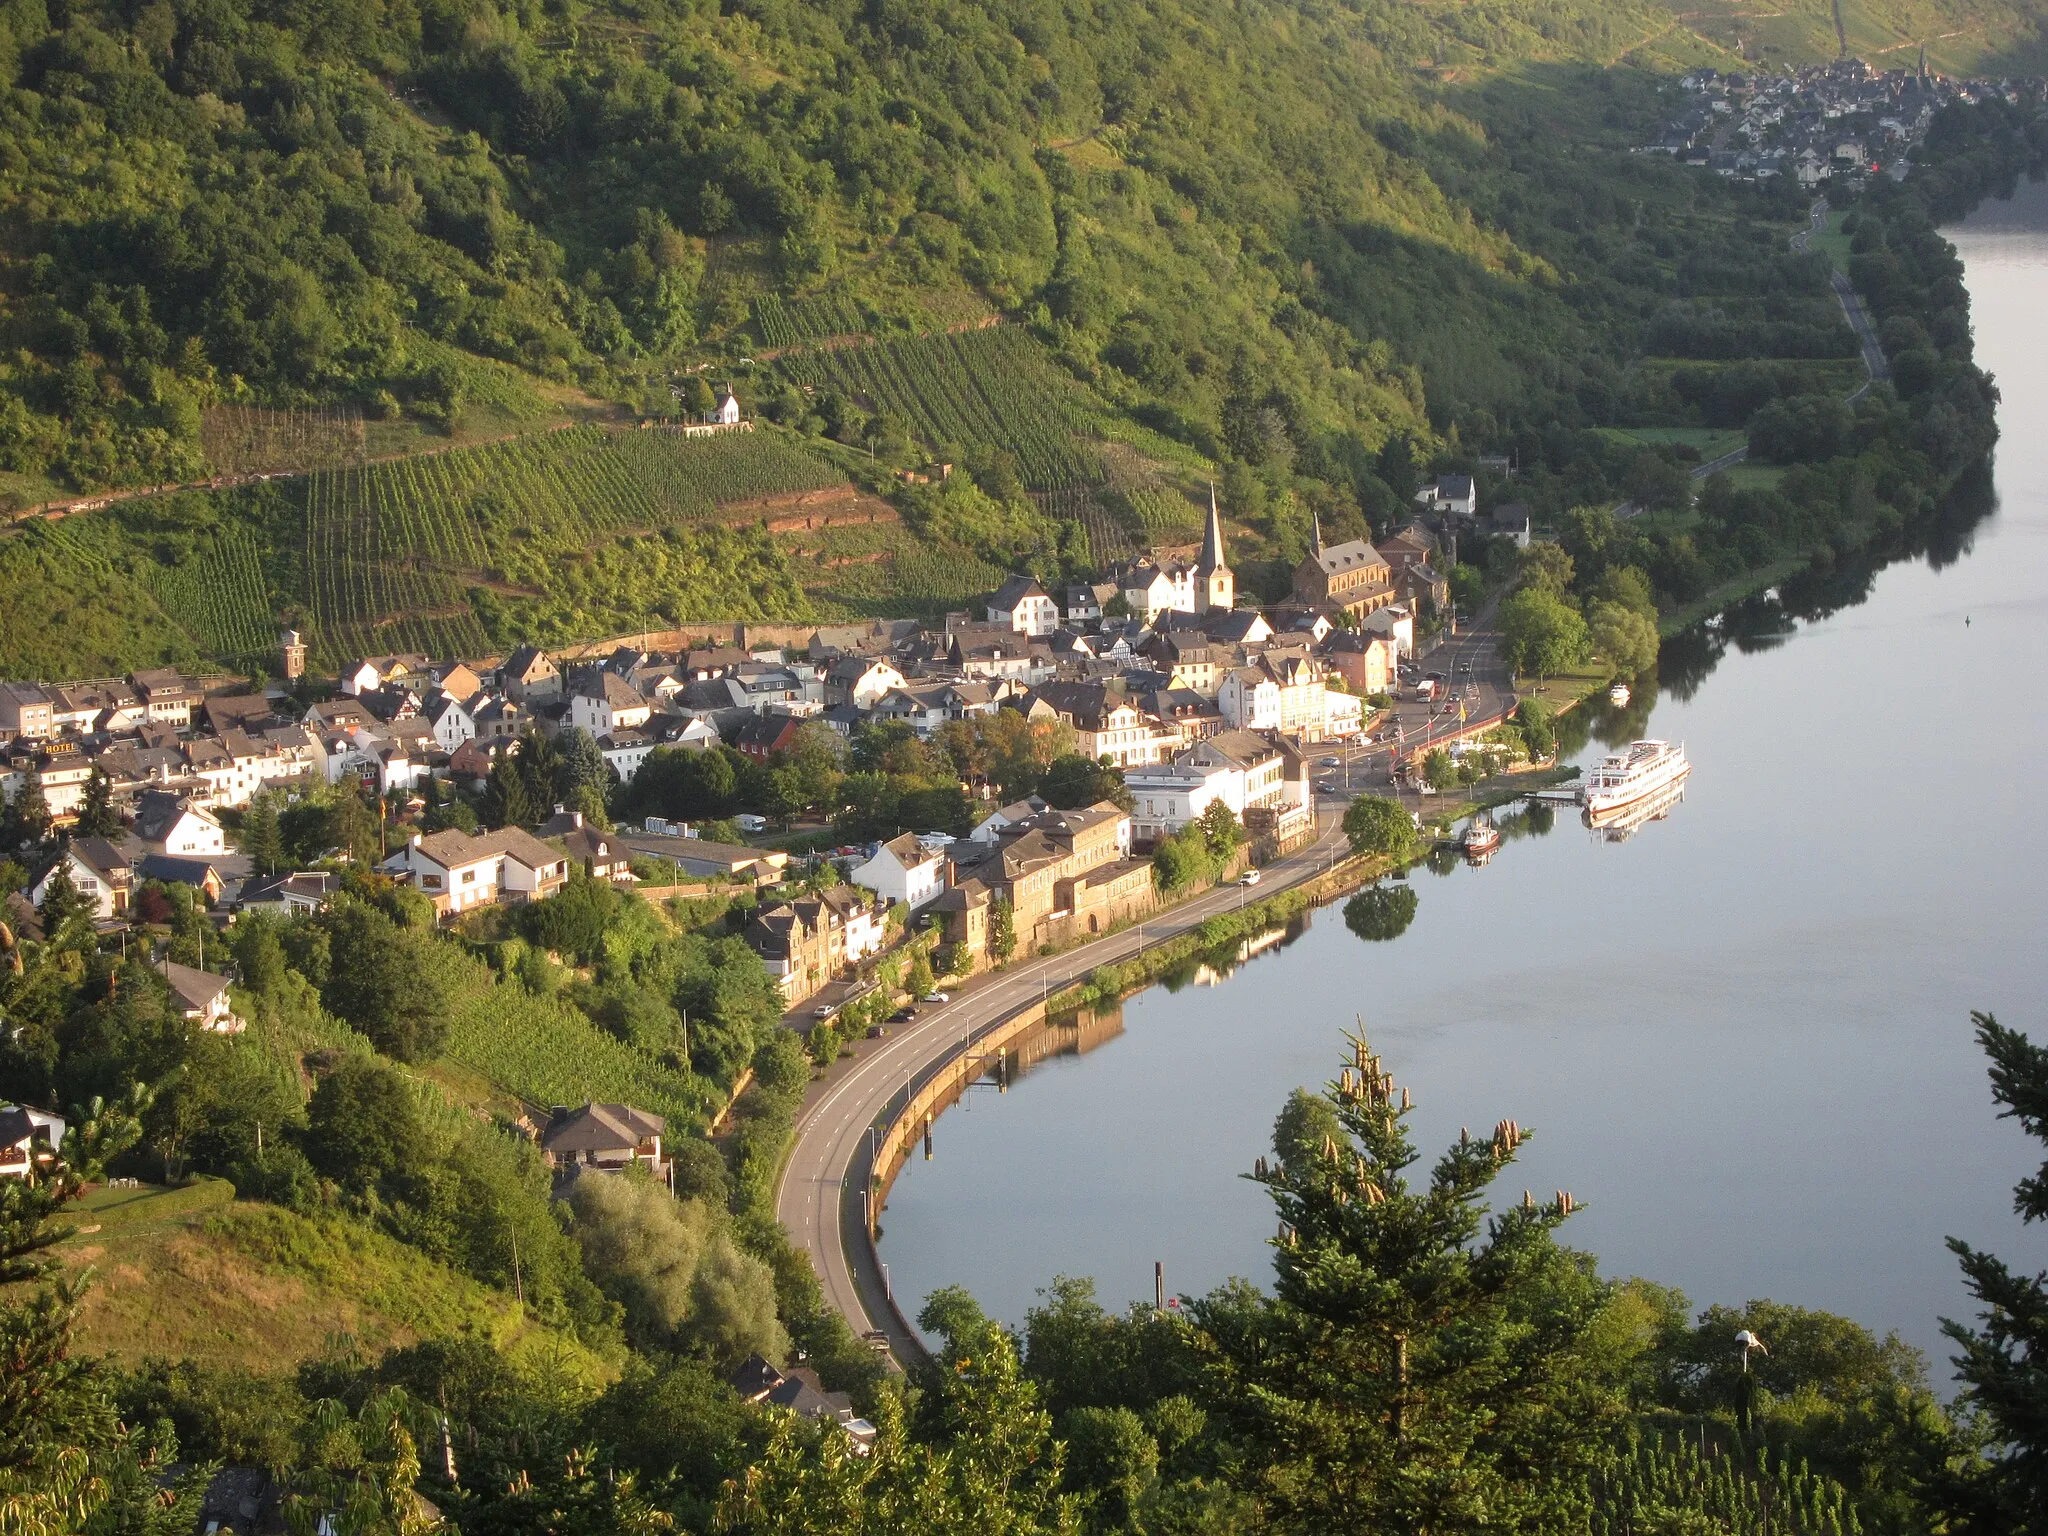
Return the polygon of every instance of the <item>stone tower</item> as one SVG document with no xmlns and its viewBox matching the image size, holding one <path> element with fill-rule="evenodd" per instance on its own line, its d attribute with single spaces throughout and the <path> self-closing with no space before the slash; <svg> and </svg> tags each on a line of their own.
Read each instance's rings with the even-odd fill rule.
<svg viewBox="0 0 2048 1536">
<path fill-rule="evenodd" d="M 1201 552 L 1195 567 L 1197 611 L 1229 610 L 1234 606 L 1234 576 L 1226 561 L 1218 508 L 1212 482 L 1210 486 L 1210 507 Z"/>
<path fill-rule="evenodd" d="M 295 682 L 304 676 L 306 668 L 307 648 L 299 631 L 287 628 L 282 634 L 280 641 L 280 653 L 284 679 L 288 682 Z"/>
</svg>

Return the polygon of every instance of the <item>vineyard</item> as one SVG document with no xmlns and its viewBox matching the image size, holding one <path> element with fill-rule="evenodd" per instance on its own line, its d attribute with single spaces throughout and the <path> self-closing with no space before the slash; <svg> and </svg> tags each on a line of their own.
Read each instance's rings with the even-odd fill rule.
<svg viewBox="0 0 2048 1536">
<path fill-rule="evenodd" d="M 1079 383 L 1059 370 L 1022 330 L 1000 326 L 958 334 L 942 334 L 785 358 L 781 365 L 800 384 L 840 390 L 901 418 L 915 435 L 935 449 L 965 449 L 979 445 L 1014 452 L 1024 481 L 1034 489 L 1050 490 L 1099 482 L 1105 474 L 1100 456 L 1087 440 L 1100 432 L 1097 414 Z"/>
<path fill-rule="evenodd" d="M 163 609 L 188 633 L 201 653 L 216 661 L 231 662 L 267 654 L 275 648 L 276 628 L 259 546 L 249 530 L 238 528 L 222 533 L 209 548 L 170 567 L 153 563 L 143 574 L 143 582 Z"/>
<path fill-rule="evenodd" d="M 433 946 L 435 964 L 445 967 L 450 998 L 447 1056 L 539 1108 L 594 1100 L 630 1103 L 665 1115 L 677 1129 L 704 1124 L 724 1097 L 708 1079 L 675 1070 L 596 1027 L 580 1011 L 561 1001 L 531 995 L 515 984 L 494 984 L 486 967 L 446 946 Z"/>
<path fill-rule="evenodd" d="M 1007 572 L 969 554 L 933 548 L 923 543 L 899 524 L 798 531 L 776 537 L 790 570 L 820 617 L 865 617 L 914 613 L 932 617 L 960 606 L 1000 585 Z"/>
<path fill-rule="evenodd" d="M 839 336 L 857 334 L 867 329 L 858 307 L 843 297 L 825 296 L 790 301 L 771 294 L 756 296 L 752 304 L 753 326 L 764 347 L 780 349 L 793 348 Z"/>
<path fill-rule="evenodd" d="M 825 462 L 772 433 L 732 433 L 698 440 L 656 431 L 616 434 L 578 428 L 475 448 L 319 472 L 305 481 L 300 523 L 302 593 L 315 643 L 324 659 L 399 650 L 438 654 L 481 654 L 492 639 L 472 610 L 473 588 L 495 589 L 515 598 L 547 596 L 560 584 L 565 564 L 624 535 L 712 519 L 720 503 L 829 486 L 841 478 Z"/>
</svg>

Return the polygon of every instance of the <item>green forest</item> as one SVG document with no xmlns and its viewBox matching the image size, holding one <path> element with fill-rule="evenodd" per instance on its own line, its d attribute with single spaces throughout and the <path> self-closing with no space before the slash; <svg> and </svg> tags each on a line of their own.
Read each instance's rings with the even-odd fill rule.
<svg viewBox="0 0 2048 1536">
<path fill-rule="evenodd" d="M 368 649 L 460 650 L 592 638 L 649 621 L 940 612 L 1007 567 L 1073 575 L 1189 527 L 1189 495 L 1218 480 L 1249 596 L 1277 597 L 1317 515 L 1331 535 L 1386 531 L 1423 475 L 1503 454 L 1525 471 L 1511 491 L 1546 520 L 1649 490 L 1683 502 L 1684 444 L 1630 433 L 1764 423 L 1767 456 L 1814 469 L 1768 506 L 1675 517 L 1631 558 L 1678 609 L 1742 568 L 1912 519 L 1984 437 L 1925 426 L 1988 411 L 1946 307 L 1924 199 L 1883 183 L 1870 234 L 1892 256 L 1899 341 L 1925 359 L 1850 418 L 1824 401 L 1856 382 L 1854 342 L 1826 287 L 1826 259 L 1789 250 L 1805 199 L 1629 153 L 1668 116 L 1671 72 L 1739 57 L 1654 5 L 1504 4 L 1477 10 L 1172 0 L 1153 6 L 485 3 L 262 9 L 220 0 L 117 6 L 14 0 L 0 13 L 0 202 L 11 234 L 0 267 L 0 494 L 17 510 L 108 487 L 202 486 L 0 536 L 0 668 L 46 678 L 175 661 L 250 670 L 280 621 L 306 629 L 323 662 Z M 747 465 L 654 463 L 616 428 L 705 410 L 726 382 L 762 424 Z M 831 483 L 892 498 L 901 526 L 782 538 L 704 509 Z M 2033 106 L 1970 109 L 1923 158 L 1966 163 L 1977 194 L 2039 158 Z M 2025 59 L 2011 18 L 1988 7 L 1950 45 L 1986 68 Z M 896 478 L 939 462 L 964 470 L 936 512 Z M 488 442 L 579 421 L 561 441 Z M 253 471 L 287 478 L 218 490 Z"/>
</svg>

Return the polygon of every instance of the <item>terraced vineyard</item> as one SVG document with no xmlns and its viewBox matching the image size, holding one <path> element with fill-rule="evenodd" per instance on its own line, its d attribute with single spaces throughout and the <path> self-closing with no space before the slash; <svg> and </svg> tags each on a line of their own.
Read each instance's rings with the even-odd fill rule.
<svg viewBox="0 0 2048 1536">
<path fill-rule="evenodd" d="M 612 433 L 580 427 L 471 449 L 321 472 L 307 479 L 301 496 L 300 539 L 302 593 L 316 645 L 325 658 L 397 650 L 477 655 L 489 645 L 471 607 L 474 588 L 493 589 L 512 597 L 545 595 L 558 580 L 563 564 L 623 535 L 713 519 L 719 504 L 833 485 L 841 479 L 828 463 L 770 432 L 734 433 L 696 440 L 665 432 Z"/>
<path fill-rule="evenodd" d="M 881 616 L 909 613 L 937 616 L 999 586 L 1007 572 L 969 554 L 926 547 L 898 523 L 788 532 L 775 537 L 793 573 L 821 617 Z"/>
<path fill-rule="evenodd" d="M 209 549 L 174 566 L 156 565 L 146 573 L 144 582 L 161 607 L 184 628 L 202 653 L 219 662 L 232 662 L 269 654 L 276 646 L 276 625 L 259 547 L 251 532 L 237 527 L 221 534 Z"/>
<path fill-rule="evenodd" d="M 786 349 L 836 336 L 860 333 L 867 328 L 858 307 L 842 297 L 826 296 L 789 300 L 770 294 L 755 297 L 752 307 L 754 329 L 765 347 Z"/>
<path fill-rule="evenodd" d="M 783 368 L 801 384 L 841 390 L 902 418 L 913 433 L 933 449 L 987 446 L 1015 452 L 1024 481 L 1033 489 L 1048 490 L 1100 482 L 1105 474 L 1101 458 L 1089 440 L 1100 432 L 1099 417 L 1079 383 L 1059 370 L 1024 332 L 1014 327 L 999 326 L 958 334 L 942 334 L 785 358 Z"/>
</svg>

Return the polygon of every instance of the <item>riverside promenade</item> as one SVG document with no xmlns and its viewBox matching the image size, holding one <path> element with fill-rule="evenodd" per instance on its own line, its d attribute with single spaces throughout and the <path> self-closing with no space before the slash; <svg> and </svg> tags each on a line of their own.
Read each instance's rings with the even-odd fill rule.
<svg viewBox="0 0 2048 1536">
<path fill-rule="evenodd" d="M 970 1081 L 997 1039 L 1042 1016 L 1046 999 L 1098 969 L 1190 931 L 1206 919 L 1237 908 L 1248 893 L 1229 884 L 1162 911 L 1142 924 L 1048 957 L 1026 960 L 964 984 L 940 1004 L 878 1041 L 868 1042 L 816 1082 L 797 1116 L 793 1141 L 777 1187 L 777 1213 L 793 1242 L 810 1257 L 825 1298 L 861 1334 L 880 1330 L 899 1363 L 923 1357 L 923 1345 L 905 1319 L 920 1305 L 916 1298 L 890 1299 L 870 1235 L 870 1212 L 878 1213 L 895 1165 L 884 1150 L 902 1148 L 921 1126 L 928 1084 L 944 1094 L 963 1072 Z M 1338 806 L 1319 808 L 1316 836 L 1294 852 L 1263 868 L 1259 899 L 1328 874 L 1349 857 Z"/>
</svg>

